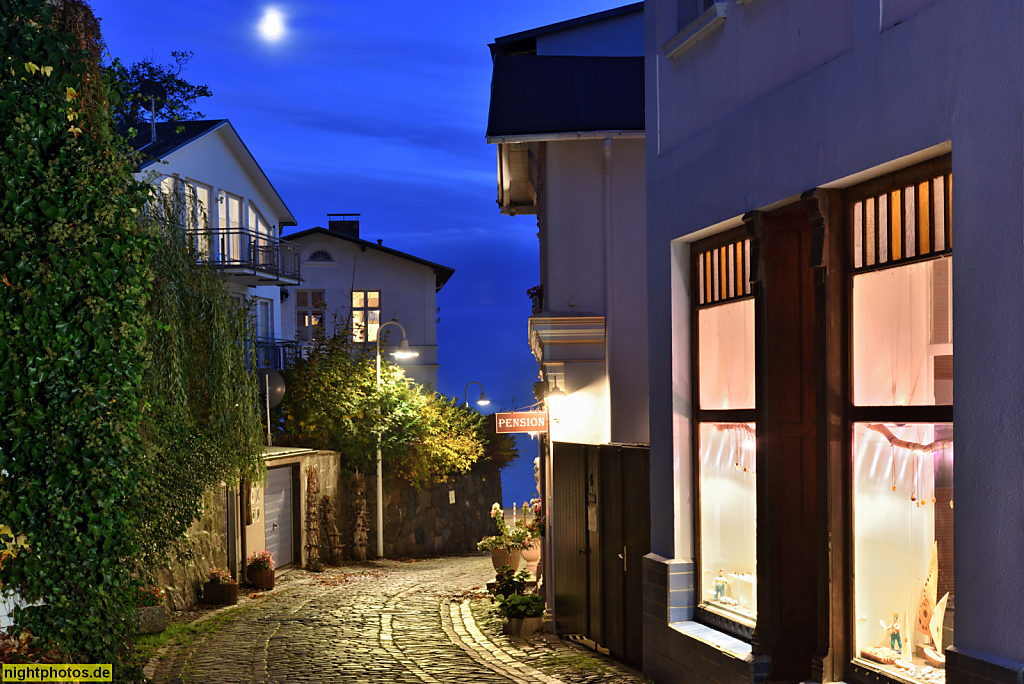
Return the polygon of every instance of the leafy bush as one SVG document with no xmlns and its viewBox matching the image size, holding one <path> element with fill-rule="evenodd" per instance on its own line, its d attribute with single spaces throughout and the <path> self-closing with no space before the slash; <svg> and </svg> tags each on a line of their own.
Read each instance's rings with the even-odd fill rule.
<svg viewBox="0 0 1024 684">
<path fill-rule="evenodd" d="M 499 613 L 506 619 L 526 618 L 543 616 L 545 609 L 544 598 L 537 594 L 518 594 L 500 595 L 495 596 L 495 600 L 499 607 Z"/>
</svg>

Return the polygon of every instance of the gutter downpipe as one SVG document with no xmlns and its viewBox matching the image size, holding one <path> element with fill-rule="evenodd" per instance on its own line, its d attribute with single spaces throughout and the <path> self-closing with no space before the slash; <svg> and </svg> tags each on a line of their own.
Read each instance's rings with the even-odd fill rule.
<svg viewBox="0 0 1024 684">
<path fill-rule="evenodd" d="M 613 285 L 612 254 L 612 178 L 611 173 L 612 137 L 609 135 L 604 138 L 604 247 L 605 303 L 605 347 L 604 351 L 605 361 L 605 369 L 608 397 L 608 440 L 613 442 L 612 381 L 612 365 L 611 354 L 613 338 L 613 297 L 614 289 Z"/>
</svg>

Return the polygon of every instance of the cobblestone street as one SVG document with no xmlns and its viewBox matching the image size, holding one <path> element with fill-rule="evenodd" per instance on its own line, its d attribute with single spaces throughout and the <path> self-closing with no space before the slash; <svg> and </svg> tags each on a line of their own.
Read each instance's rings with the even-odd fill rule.
<svg viewBox="0 0 1024 684">
<path fill-rule="evenodd" d="M 543 634 L 521 640 L 501 634 L 501 620 L 484 594 L 486 582 L 494 577 L 488 557 L 474 556 L 407 562 L 388 560 L 328 570 L 318 574 L 293 569 L 278 578 L 278 588 L 226 610 L 223 623 L 188 642 L 169 647 L 150 661 L 147 672 L 155 682 L 429 682 L 543 682 L 547 684 L 595 682 L 641 682 L 640 674 L 608 658 L 576 644 Z M 205 620 L 222 613 L 209 613 Z"/>
</svg>

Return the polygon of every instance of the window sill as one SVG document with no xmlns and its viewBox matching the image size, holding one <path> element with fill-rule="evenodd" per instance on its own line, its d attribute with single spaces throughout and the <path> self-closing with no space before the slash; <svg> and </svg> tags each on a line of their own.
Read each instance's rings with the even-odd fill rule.
<svg viewBox="0 0 1024 684">
<path fill-rule="evenodd" d="M 677 58 L 693 47 L 706 36 L 725 23 L 727 7 L 727 2 L 717 2 L 662 46 L 662 50 L 669 59 Z"/>
<path fill-rule="evenodd" d="M 669 623 L 670 628 L 691 638 L 705 643 L 730 656 L 740 660 L 746 660 L 752 657 L 752 651 L 751 644 L 725 633 L 700 623 L 692 621 Z"/>
</svg>

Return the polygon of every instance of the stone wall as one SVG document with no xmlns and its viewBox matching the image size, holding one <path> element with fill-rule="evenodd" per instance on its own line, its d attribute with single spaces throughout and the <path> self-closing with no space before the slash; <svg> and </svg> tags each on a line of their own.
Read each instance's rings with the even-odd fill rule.
<svg viewBox="0 0 1024 684">
<path fill-rule="evenodd" d="M 157 584 L 164 589 L 167 605 L 174 610 L 181 610 L 196 604 L 201 585 L 205 582 L 210 567 L 227 567 L 226 539 L 226 488 L 222 485 L 206 492 L 204 496 L 204 513 L 200 520 L 194 523 L 183 538 L 177 541 L 172 547 L 167 564 L 156 569 Z"/>
<path fill-rule="evenodd" d="M 405 481 L 384 477 L 385 529 L 384 533 L 385 555 L 390 558 L 416 558 L 477 552 L 476 544 L 482 538 L 497 532 L 489 513 L 493 503 L 502 501 L 500 472 L 495 470 L 479 474 L 475 473 L 454 476 L 427 489 L 417 490 Z M 344 547 L 344 555 L 350 558 L 352 547 L 352 512 L 348 478 L 338 481 L 338 527 Z M 369 475 L 366 479 L 370 525 L 368 557 L 376 557 L 376 478 Z M 450 492 L 454 492 L 454 503 L 450 503 Z"/>
</svg>

